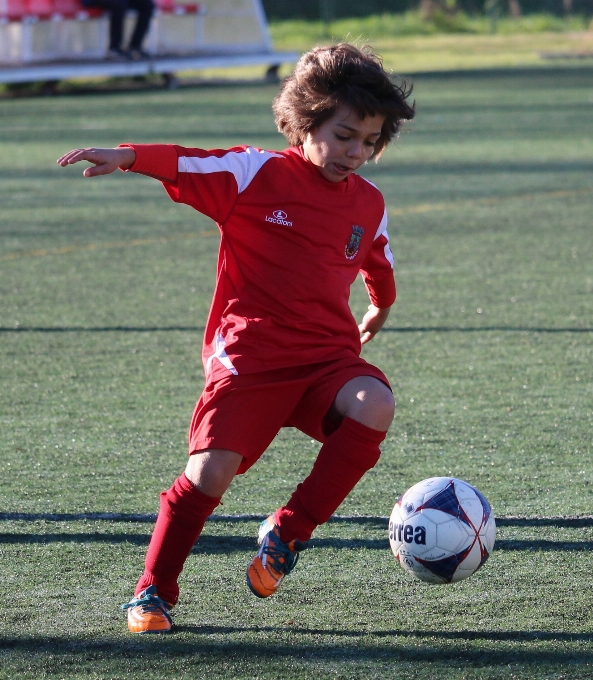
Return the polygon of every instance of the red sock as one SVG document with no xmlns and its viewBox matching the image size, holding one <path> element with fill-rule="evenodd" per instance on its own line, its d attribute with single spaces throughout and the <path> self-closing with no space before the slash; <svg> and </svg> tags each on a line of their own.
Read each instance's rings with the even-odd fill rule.
<svg viewBox="0 0 593 680">
<path fill-rule="evenodd" d="M 159 597 L 174 606 L 180 594 L 177 579 L 192 548 L 202 530 L 206 520 L 219 503 L 220 499 L 209 496 L 197 489 L 183 473 L 174 483 L 170 489 L 160 494 L 160 509 L 145 560 L 145 570 L 136 587 L 135 596 L 150 585 L 156 585 Z"/>
<path fill-rule="evenodd" d="M 275 522 L 280 526 L 280 534 L 282 542 L 289 542 L 294 539 L 305 541 L 309 539 L 314 529 L 327 521 L 367 471 L 376 464 L 380 456 L 379 444 L 385 439 L 386 433 L 372 429 L 346 416 L 340 426 L 324 443 L 310 474 L 297 488 L 287 504 L 274 513 Z"/>
</svg>

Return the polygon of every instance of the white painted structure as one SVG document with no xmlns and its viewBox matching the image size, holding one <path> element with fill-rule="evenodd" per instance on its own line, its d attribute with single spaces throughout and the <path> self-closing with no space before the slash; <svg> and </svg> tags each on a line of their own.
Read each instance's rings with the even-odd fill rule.
<svg viewBox="0 0 593 680">
<path fill-rule="evenodd" d="M 82 8 L 78 0 L 0 0 L 0 82 L 23 82 L 60 80 L 65 78 L 91 76 L 133 76 L 154 73 L 171 74 L 180 70 L 260 64 L 272 69 L 283 63 L 296 61 L 298 54 L 274 52 L 261 0 L 201 0 L 200 5 L 182 4 L 183 0 L 157 0 L 157 10 L 144 46 L 151 58 L 136 62 L 111 62 L 104 59 L 108 44 L 108 16 L 100 10 Z M 131 32 L 135 19 L 132 13 L 126 20 L 126 31 Z"/>
</svg>

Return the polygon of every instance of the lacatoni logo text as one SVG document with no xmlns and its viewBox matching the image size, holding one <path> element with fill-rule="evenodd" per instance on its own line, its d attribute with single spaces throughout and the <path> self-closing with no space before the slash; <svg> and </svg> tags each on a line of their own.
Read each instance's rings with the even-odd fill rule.
<svg viewBox="0 0 593 680">
<path fill-rule="evenodd" d="M 276 210 L 272 212 L 272 216 L 266 216 L 265 221 L 285 226 L 289 227 L 293 226 L 292 222 L 287 219 L 287 213 L 282 210 Z"/>
</svg>

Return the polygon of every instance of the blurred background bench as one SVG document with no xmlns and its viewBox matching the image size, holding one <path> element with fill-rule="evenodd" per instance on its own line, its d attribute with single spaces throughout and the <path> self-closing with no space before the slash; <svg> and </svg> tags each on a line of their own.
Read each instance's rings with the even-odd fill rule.
<svg viewBox="0 0 593 680">
<path fill-rule="evenodd" d="M 103 61 L 107 52 L 109 19 L 104 10 L 84 8 L 78 0 L 0 0 L 0 82 L 24 82 L 38 80 L 53 80 L 86 75 L 142 75 L 149 72 L 164 73 L 184 69 L 264 64 L 271 72 L 282 63 L 296 60 L 297 54 L 274 52 L 264 11 L 260 0 L 204 0 L 198 4 L 188 4 L 180 0 L 156 0 L 156 10 L 144 47 L 150 58 L 140 63 L 111 63 Z M 125 24 L 127 35 L 132 31 L 134 16 L 131 10 Z"/>
</svg>

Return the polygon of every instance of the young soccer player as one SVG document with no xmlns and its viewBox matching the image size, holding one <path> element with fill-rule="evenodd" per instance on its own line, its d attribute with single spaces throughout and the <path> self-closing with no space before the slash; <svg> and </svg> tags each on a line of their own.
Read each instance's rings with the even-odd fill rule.
<svg viewBox="0 0 593 680">
<path fill-rule="evenodd" d="M 93 164 L 83 172 L 88 177 L 111 173 L 119 168 L 157 178 L 174 201 L 186 203 L 216 221 L 221 233 L 216 288 L 204 335 L 203 356 L 206 384 L 192 417 L 189 435 L 189 460 L 185 471 L 161 497 L 159 513 L 134 598 L 126 605 L 129 631 L 138 633 L 170 631 L 170 611 L 179 598 L 178 576 L 205 523 L 236 474 L 244 473 L 256 462 L 282 427 L 295 427 L 323 444 L 312 470 L 286 503 L 263 522 L 258 536 L 259 550 L 247 568 L 247 585 L 258 598 L 274 595 L 285 575 L 291 572 L 316 527 L 326 522 L 366 472 L 375 465 L 396 407 L 387 379 L 381 371 L 360 358 L 361 347 L 381 329 L 395 300 L 395 287 L 384 200 L 377 188 L 354 172 L 370 159 L 378 158 L 404 121 L 415 116 L 408 87 L 395 85 L 374 54 L 345 44 L 315 49 L 303 56 L 273 103 L 277 126 L 292 146 L 280 153 L 243 146 L 225 150 L 205 150 L 169 145 L 123 145 L 114 149 L 77 149 L 57 160 L 62 167 L 85 160 Z M 371 303 L 358 328 L 348 305 L 350 287 L 360 271 Z"/>
</svg>

